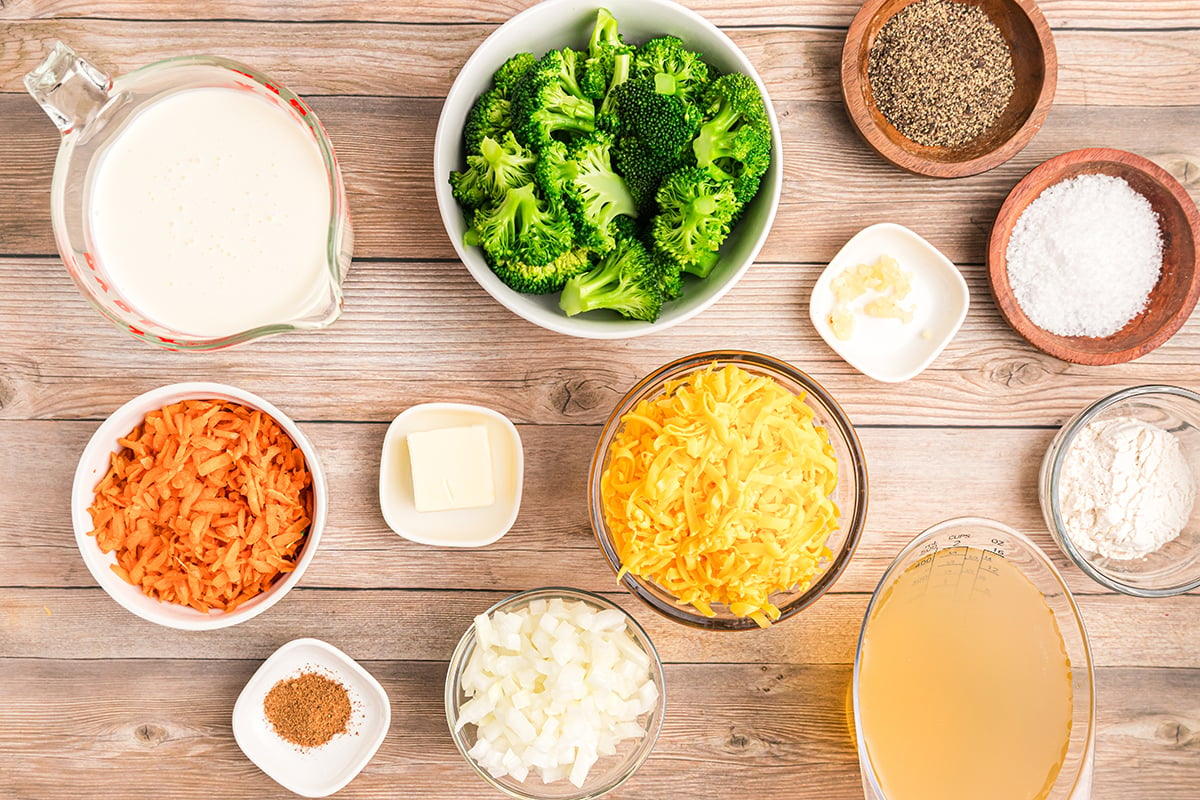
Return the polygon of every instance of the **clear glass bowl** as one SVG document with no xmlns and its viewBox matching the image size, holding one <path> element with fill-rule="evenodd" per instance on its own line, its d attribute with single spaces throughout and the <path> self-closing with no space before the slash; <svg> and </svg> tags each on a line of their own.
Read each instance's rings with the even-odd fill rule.
<svg viewBox="0 0 1200 800">
<path fill-rule="evenodd" d="M 1171 432 L 1179 441 L 1194 478 L 1200 481 L 1200 394 L 1182 388 L 1166 385 L 1144 385 L 1120 390 L 1091 404 L 1066 423 L 1051 442 L 1042 463 L 1039 480 L 1039 499 L 1047 527 L 1060 548 L 1084 573 L 1106 588 L 1140 597 L 1163 597 L 1184 593 L 1200 586 L 1200 502 L 1196 503 L 1187 524 L 1177 538 L 1165 544 L 1160 550 L 1138 559 L 1116 559 L 1085 551 L 1075 545 L 1067 534 L 1061 508 L 1060 484 L 1063 461 L 1080 431 L 1094 420 L 1118 417 L 1133 417 Z"/>
<path fill-rule="evenodd" d="M 936 581 L 939 586 L 956 586 L 969 581 L 972 588 L 986 595 L 990 560 L 1003 559 L 1016 568 L 1041 593 L 1059 631 L 1070 669 L 1072 695 L 1070 732 L 1061 766 L 1043 797 L 1047 800 L 1082 800 L 1090 796 L 1095 750 L 1095 712 L 1094 667 L 1089 641 L 1078 607 L 1055 566 L 1037 545 L 1008 526 L 986 518 L 965 517 L 946 520 L 921 533 L 902 549 L 880 580 L 865 613 L 855 655 L 852 691 L 854 728 L 866 800 L 888 800 L 874 765 L 863 728 L 861 688 L 860 684 L 865 641 L 878 609 L 893 592 L 901 576 L 914 565 L 929 571 L 925 580 Z M 936 769 L 942 754 L 924 749 L 928 756 L 927 768 Z M 968 681 L 977 676 L 965 675 L 957 678 Z M 945 679 L 954 680 L 948 670 Z M 1003 768 L 1002 759 L 996 765 Z"/>
<path fill-rule="evenodd" d="M 615 408 L 603 428 L 590 468 L 589 513 L 596 539 L 615 573 L 622 566 L 605 519 L 600 491 L 601 477 L 607 466 L 611 444 L 619 430 L 622 417 L 642 400 L 660 395 L 668 382 L 678 380 L 715 363 L 718 367 L 732 364 L 755 374 L 767 376 L 794 393 L 802 395 L 815 414 L 816 424 L 826 430 L 839 466 L 838 484 L 833 498 L 840 512 L 839 528 L 831 534 L 825 544 L 832 553 L 821 574 L 804 591 L 776 592 L 770 600 L 782 612 L 779 621 L 789 618 L 813 603 L 835 583 L 850 561 L 862 533 L 867 510 L 868 480 L 864 455 L 852 423 L 831 395 L 810 376 L 777 358 L 745 351 L 710 351 L 684 357 L 655 370 L 633 387 Z M 761 629 L 753 619 L 734 615 L 722 605 L 713 604 L 714 617 L 707 617 L 689 605 L 680 604 L 675 596 L 653 582 L 626 573 L 621 580 L 622 585 L 651 608 L 674 621 L 704 629 L 728 631 Z"/>
<path fill-rule="evenodd" d="M 665 683 L 661 660 L 647 633 L 634 618 L 614 603 L 596 594 L 571 588 L 549 587 L 520 592 L 497 603 L 484 613 L 489 614 L 499 611 L 510 612 L 524 608 L 534 601 L 556 599 L 585 602 L 599 610 L 617 609 L 626 615 L 627 628 L 636 643 L 651 658 L 651 676 L 658 688 L 658 700 L 654 709 L 642 718 L 646 736 L 636 742 L 626 741 L 620 746 L 616 754 L 600 758 L 592 767 L 583 785 L 578 788 L 566 780 L 545 784 L 533 769 L 524 781 L 517 781 L 511 775 L 495 778 L 467 753 L 476 742 L 476 726 L 471 723 L 456 731 L 460 706 L 468 699 L 462 688 L 462 676 L 477 643 L 473 623 L 463 635 L 450 660 L 445 687 L 445 711 L 452 738 L 463 757 L 488 784 L 516 800 L 590 800 L 601 797 L 625 783 L 647 759 L 661 730 L 665 705 Z"/>
</svg>

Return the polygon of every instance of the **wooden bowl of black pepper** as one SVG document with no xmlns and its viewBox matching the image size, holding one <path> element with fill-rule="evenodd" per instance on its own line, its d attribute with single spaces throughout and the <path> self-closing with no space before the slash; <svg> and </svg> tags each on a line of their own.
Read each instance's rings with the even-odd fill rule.
<svg viewBox="0 0 1200 800">
<path fill-rule="evenodd" d="M 1050 27 L 1034 0 L 866 0 L 852 22 L 843 48 L 841 81 L 845 107 L 855 128 L 871 147 L 890 163 L 914 173 L 947 179 L 977 174 L 1001 165 L 1026 146 L 1041 127 L 1053 99 L 1057 74 L 1057 58 Z"/>
</svg>

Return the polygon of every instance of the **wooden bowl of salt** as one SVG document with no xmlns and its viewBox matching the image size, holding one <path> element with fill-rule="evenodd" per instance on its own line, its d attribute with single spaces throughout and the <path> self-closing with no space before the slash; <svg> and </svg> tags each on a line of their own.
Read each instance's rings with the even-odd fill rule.
<svg viewBox="0 0 1200 800">
<path fill-rule="evenodd" d="M 1170 173 L 1142 156 L 1112 148 L 1090 148 L 1063 153 L 1037 166 L 1013 188 L 998 213 L 990 235 L 987 256 L 989 284 L 998 309 L 1010 326 L 1037 349 L 1065 361 L 1086 365 L 1111 365 L 1136 359 L 1156 349 L 1180 329 L 1193 310 L 1200 295 L 1196 258 L 1200 245 L 1200 213 L 1188 193 Z M 1146 199 L 1156 217 L 1162 244 L 1161 269 L 1141 311 L 1114 333 L 1102 336 L 1058 335 L 1034 323 L 1015 295 L 1008 262 L 1010 241 L 1024 211 L 1048 189 L 1084 175 L 1100 175 L 1123 179 L 1132 190 Z"/>
<path fill-rule="evenodd" d="M 1034 0 L 964 0 L 951 4 L 943 0 L 866 0 L 852 21 L 842 50 L 841 85 L 844 103 L 853 126 L 872 149 L 889 162 L 909 172 L 935 177 L 952 178 L 977 174 L 1001 165 L 1022 150 L 1041 128 L 1054 97 L 1058 64 L 1051 28 Z M 928 53 L 910 47 L 896 64 L 899 73 L 921 76 L 924 85 L 906 87 L 901 93 L 910 99 L 919 96 L 932 108 L 974 108 L 995 93 L 984 92 L 973 99 L 940 91 L 969 73 L 977 45 L 955 38 L 966 26 L 961 13 L 969 14 L 982 13 L 1000 35 L 1011 59 L 1012 85 L 1007 104 L 1001 104 L 993 121 L 972 132 L 967 141 L 952 141 L 952 137 L 920 135 L 899 120 L 889 120 L 888 86 L 872 86 L 872 57 L 878 42 L 882 48 L 897 31 L 885 31 L 885 27 L 907 27 L 915 39 L 948 37 L 945 41 L 932 42 Z M 945 75 L 929 71 L 939 52 L 961 52 L 962 64 L 948 64 Z M 927 6 L 940 4 L 945 8 L 958 5 L 957 16 L 940 24 Z M 901 17 L 923 17 L 924 32 L 917 31 Z M 945 118 L 938 123 L 939 127 L 951 123 Z"/>
</svg>

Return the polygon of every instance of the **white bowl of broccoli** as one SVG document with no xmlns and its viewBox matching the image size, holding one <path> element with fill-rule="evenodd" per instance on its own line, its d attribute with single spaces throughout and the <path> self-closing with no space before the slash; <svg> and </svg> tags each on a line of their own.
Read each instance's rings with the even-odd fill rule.
<svg viewBox="0 0 1200 800">
<path fill-rule="evenodd" d="M 620 339 L 662 330 L 695 316 L 722 297 L 750 267 L 770 232 L 782 185 L 782 148 L 776 116 L 762 81 L 747 58 L 725 34 L 698 14 L 669 0 L 612 0 L 585 4 L 575 0 L 545 0 L 512 18 L 489 36 L 466 62 L 446 97 L 435 137 L 434 171 L 439 209 L 448 234 L 466 268 L 489 294 L 518 316 L 547 329 L 581 338 Z"/>
</svg>

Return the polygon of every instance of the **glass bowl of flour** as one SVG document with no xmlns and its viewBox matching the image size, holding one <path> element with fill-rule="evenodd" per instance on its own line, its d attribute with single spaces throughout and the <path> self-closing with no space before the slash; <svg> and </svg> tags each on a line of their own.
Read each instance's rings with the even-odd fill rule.
<svg viewBox="0 0 1200 800">
<path fill-rule="evenodd" d="M 1039 498 L 1047 526 L 1061 549 L 1082 571 L 1107 588 L 1135 596 L 1158 597 L 1180 594 L 1200 586 L 1200 503 L 1196 502 L 1200 479 L 1200 394 L 1169 385 L 1146 385 L 1121 390 L 1090 404 L 1062 427 L 1047 450 L 1040 473 Z"/>
</svg>

